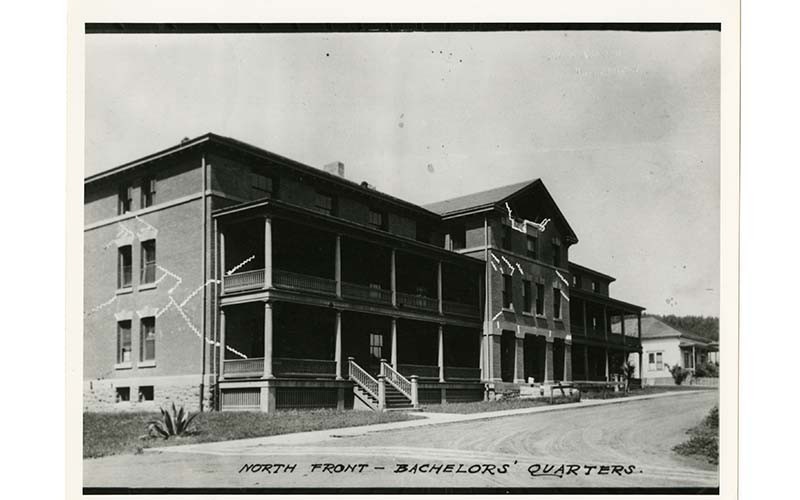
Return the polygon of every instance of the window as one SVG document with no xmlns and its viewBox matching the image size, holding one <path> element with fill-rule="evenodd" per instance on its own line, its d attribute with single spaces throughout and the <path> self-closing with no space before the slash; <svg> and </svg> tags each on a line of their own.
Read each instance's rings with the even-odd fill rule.
<svg viewBox="0 0 800 500">
<path fill-rule="evenodd" d="M 663 369 L 663 352 L 656 352 L 654 353 L 648 353 L 648 369 L 651 371 L 659 371 Z"/>
<path fill-rule="evenodd" d="M 527 256 L 533 259 L 538 259 L 538 238 L 534 236 L 527 236 L 526 249 Z"/>
<path fill-rule="evenodd" d="M 335 215 L 335 201 L 333 196 L 328 194 L 318 192 L 316 195 L 315 205 L 315 209 L 319 212 L 329 215 Z"/>
<path fill-rule="evenodd" d="M 130 401 L 130 387 L 116 387 L 116 402 L 125 402 Z"/>
<path fill-rule="evenodd" d="M 592 284 L 592 291 L 595 292 L 599 292 L 599 285 L 597 281 L 593 279 Z"/>
<path fill-rule="evenodd" d="M 421 242 L 430 243 L 432 238 L 432 230 L 430 226 L 424 223 L 418 222 L 416 225 L 416 240 Z"/>
<path fill-rule="evenodd" d="M 131 361 L 131 320 L 125 320 L 118 322 L 117 335 L 117 364 L 130 363 Z"/>
<path fill-rule="evenodd" d="M 377 362 L 383 359 L 383 335 L 380 333 L 370 333 L 370 355 L 373 361 Z"/>
<path fill-rule="evenodd" d="M 139 386 L 138 391 L 138 399 L 140 402 L 145 401 L 154 401 L 154 386 Z"/>
<path fill-rule="evenodd" d="M 145 284 L 154 283 L 156 271 L 156 244 L 155 240 L 143 241 L 141 247 L 141 269 L 140 284 Z"/>
<path fill-rule="evenodd" d="M 580 288 L 582 284 L 581 281 L 581 279 L 579 275 L 573 275 L 573 287 Z"/>
<path fill-rule="evenodd" d="M 129 244 L 118 248 L 118 289 L 129 288 L 132 284 L 132 248 Z"/>
<path fill-rule="evenodd" d="M 142 180 L 141 187 L 141 207 L 146 208 L 151 206 L 155 204 L 156 185 L 156 181 L 154 177 L 147 177 Z"/>
<path fill-rule="evenodd" d="M 542 316 L 544 315 L 544 285 L 540 283 L 536 283 L 536 314 Z"/>
<path fill-rule="evenodd" d="M 598 320 L 597 322 L 597 317 L 592 317 L 592 328 L 593 332 L 596 332 L 597 330 L 597 326 Z"/>
<path fill-rule="evenodd" d="M 503 308 L 508 309 L 513 308 L 512 297 L 512 279 L 510 275 L 503 275 L 503 285 L 502 292 Z"/>
<path fill-rule="evenodd" d="M 156 336 L 155 325 L 155 317 L 147 317 L 141 319 L 140 330 L 140 361 L 154 361 L 155 359 Z"/>
<path fill-rule="evenodd" d="M 502 226 L 501 244 L 503 249 L 507 250 L 511 250 L 511 229 L 507 226 Z"/>
<path fill-rule="evenodd" d="M 556 243 L 552 243 L 552 248 L 553 264 L 556 268 L 561 266 L 561 248 L 560 244 Z"/>
<path fill-rule="evenodd" d="M 369 224 L 373 227 L 380 230 L 385 230 L 385 217 L 383 211 L 374 210 L 370 210 L 369 217 Z"/>
<path fill-rule="evenodd" d="M 263 198 L 272 195 L 274 191 L 274 180 L 270 177 L 259 173 L 251 172 L 251 184 L 253 196 L 255 198 Z"/>
<path fill-rule="evenodd" d="M 132 204 L 133 190 L 132 186 L 127 185 L 120 187 L 118 195 L 118 214 L 121 215 L 130 212 L 132 209 Z"/>
<path fill-rule="evenodd" d="M 555 287 L 553 290 L 554 297 L 553 306 L 553 315 L 555 319 L 561 319 L 561 290 Z"/>
<path fill-rule="evenodd" d="M 533 304 L 531 292 L 532 292 L 531 281 L 527 280 L 523 280 L 523 292 L 524 312 L 531 312 Z"/>
</svg>

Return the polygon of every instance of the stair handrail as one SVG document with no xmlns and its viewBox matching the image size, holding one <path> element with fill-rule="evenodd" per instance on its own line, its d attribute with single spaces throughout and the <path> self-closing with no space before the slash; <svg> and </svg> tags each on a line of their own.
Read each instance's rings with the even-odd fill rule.
<svg viewBox="0 0 800 500">
<path fill-rule="evenodd" d="M 385 376 L 386 381 L 394 387 L 406 397 L 410 400 L 413 400 L 412 393 L 412 386 L 411 382 L 396 370 L 388 363 L 382 360 L 381 363 L 381 374 Z"/>
<path fill-rule="evenodd" d="M 380 401 L 379 388 L 379 382 L 355 362 L 353 358 L 348 358 L 349 369 L 349 378 L 366 392 L 375 398 L 376 401 Z"/>
</svg>

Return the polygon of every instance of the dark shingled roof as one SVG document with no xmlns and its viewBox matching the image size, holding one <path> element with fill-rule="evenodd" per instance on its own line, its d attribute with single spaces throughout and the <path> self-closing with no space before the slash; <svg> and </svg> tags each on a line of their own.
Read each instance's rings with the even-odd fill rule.
<svg viewBox="0 0 800 500">
<path fill-rule="evenodd" d="M 424 209 L 443 215 L 471 208 L 479 207 L 496 203 L 505 199 L 524 188 L 536 182 L 539 179 L 534 179 L 523 182 L 500 187 L 450 199 L 423 205 Z"/>
<path fill-rule="evenodd" d="M 697 341 L 708 344 L 713 340 L 691 333 L 682 331 L 672 327 L 655 317 L 646 316 L 641 318 L 642 332 L 642 339 L 651 338 L 682 337 L 682 338 Z"/>
</svg>

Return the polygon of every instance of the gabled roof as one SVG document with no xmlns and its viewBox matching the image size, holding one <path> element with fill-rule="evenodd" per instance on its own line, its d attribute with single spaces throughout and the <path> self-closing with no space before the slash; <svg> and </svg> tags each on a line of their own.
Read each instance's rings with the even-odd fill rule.
<svg viewBox="0 0 800 500">
<path fill-rule="evenodd" d="M 528 181 L 495 188 L 424 205 L 424 208 L 442 215 L 485 206 L 491 206 L 510 197 L 519 191 L 535 182 L 535 181 Z"/>
<path fill-rule="evenodd" d="M 426 209 L 438 213 L 444 218 L 449 218 L 464 215 L 468 213 L 497 209 L 505 210 L 502 205 L 527 190 L 539 187 L 555 210 L 556 215 L 565 226 L 567 240 L 577 244 L 578 238 L 541 180 L 537 178 L 533 180 L 499 187 L 471 194 L 424 205 Z"/>
<path fill-rule="evenodd" d="M 693 341 L 705 344 L 711 344 L 713 341 L 699 335 L 679 330 L 652 316 L 646 316 L 641 318 L 642 339 L 655 338 L 665 338 L 676 337 L 685 340 Z"/>
<path fill-rule="evenodd" d="M 609 281 L 612 282 L 616 281 L 616 278 L 587 267 L 583 266 L 569 260 L 569 267 L 585 273 L 597 276 Z"/>
</svg>

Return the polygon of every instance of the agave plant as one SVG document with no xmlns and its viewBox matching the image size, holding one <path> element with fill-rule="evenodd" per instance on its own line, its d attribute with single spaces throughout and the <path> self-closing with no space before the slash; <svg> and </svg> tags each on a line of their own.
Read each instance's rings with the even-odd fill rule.
<svg viewBox="0 0 800 500">
<path fill-rule="evenodd" d="M 185 411 L 183 406 L 177 409 L 173 401 L 170 412 L 161 407 L 161 420 L 153 420 L 148 423 L 148 430 L 151 434 L 154 432 L 161 435 L 165 440 L 172 436 L 181 436 L 187 433 L 190 424 L 197 414 L 189 416 L 189 412 Z"/>
</svg>

